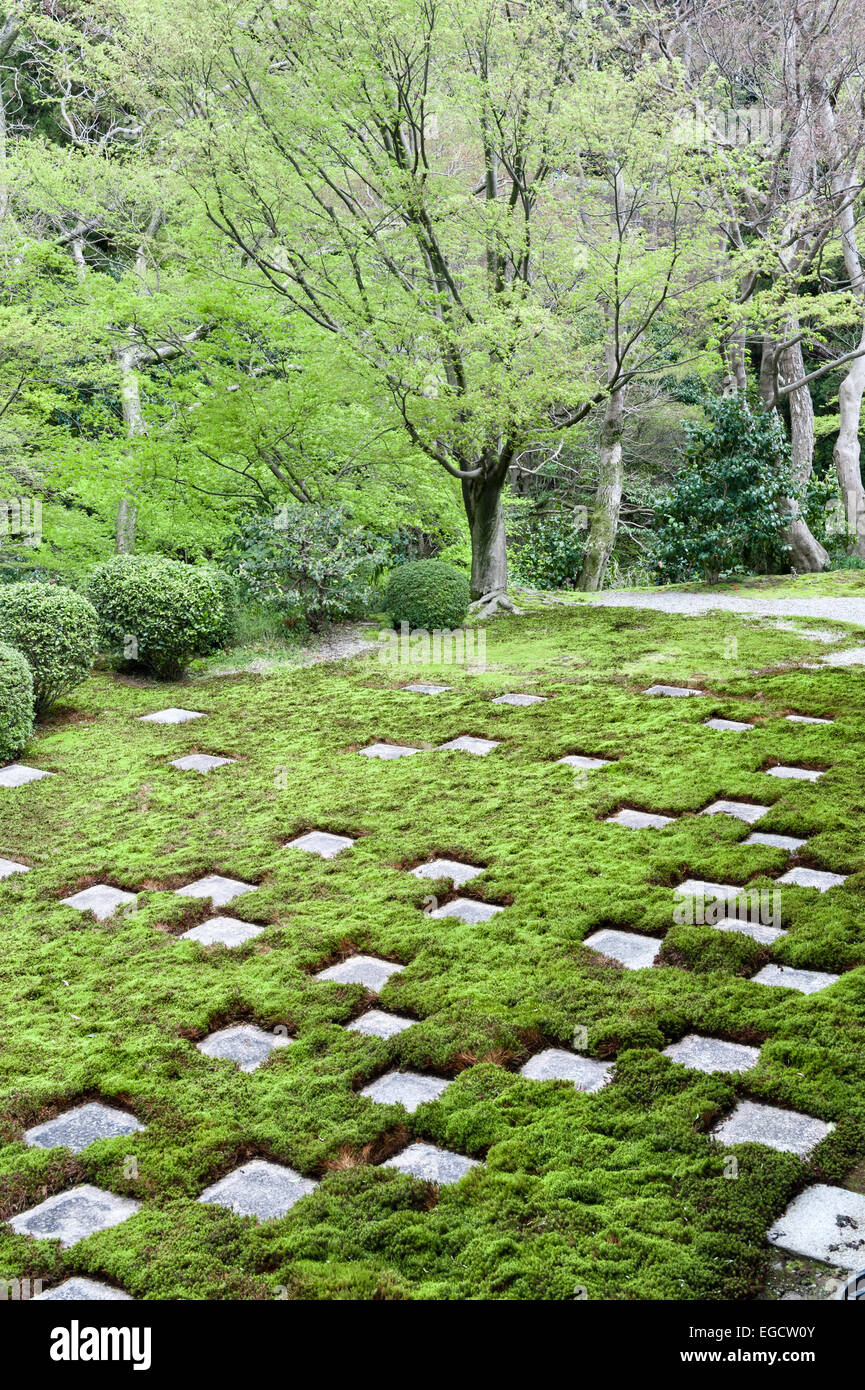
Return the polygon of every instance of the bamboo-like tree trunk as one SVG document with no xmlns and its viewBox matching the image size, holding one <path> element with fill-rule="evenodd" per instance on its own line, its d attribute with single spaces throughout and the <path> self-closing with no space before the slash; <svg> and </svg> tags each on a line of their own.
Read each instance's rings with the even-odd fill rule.
<svg viewBox="0 0 865 1390">
<path fill-rule="evenodd" d="M 594 592 L 602 586 L 616 539 L 623 488 L 623 465 L 622 438 L 624 418 L 624 390 L 620 387 L 611 392 L 606 403 L 601 435 L 598 484 L 595 496 L 590 529 L 578 585 L 579 590 Z"/>
</svg>

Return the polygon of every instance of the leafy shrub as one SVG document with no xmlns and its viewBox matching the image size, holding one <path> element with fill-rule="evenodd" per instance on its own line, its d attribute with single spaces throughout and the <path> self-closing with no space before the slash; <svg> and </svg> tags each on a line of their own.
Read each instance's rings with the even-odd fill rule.
<svg viewBox="0 0 865 1390">
<path fill-rule="evenodd" d="M 519 528 L 511 543 L 511 561 L 515 577 L 525 584 L 541 590 L 574 589 L 582 567 L 587 534 L 585 513 L 581 508 L 572 513 L 561 511 L 551 516 L 533 517 L 522 517 Z"/>
<path fill-rule="evenodd" d="M 32 734 L 34 725 L 34 700 L 32 672 L 26 659 L 17 649 L 0 642 L 0 766 L 20 754 Z"/>
<path fill-rule="evenodd" d="M 47 711 L 59 697 L 66 694 L 87 678 L 98 649 L 98 619 L 92 605 L 84 598 L 70 589 L 52 584 L 24 581 L 0 587 L 0 639 L 21 651 L 27 659 L 33 675 L 34 705 L 37 716 Z"/>
<path fill-rule="evenodd" d="M 470 590 L 468 578 L 454 567 L 440 560 L 424 560 L 400 565 L 391 575 L 385 594 L 385 608 L 396 627 L 404 622 L 414 629 L 432 630 L 457 628 L 462 624 L 468 611 L 470 600 Z"/>
<path fill-rule="evenodd" d="M 242 595 L 253 602 L 277 608 L 286 627 L 317 630 L 327 622 L 356 617 L 368 609 L 374 592 L 374 581 L 387 555 L 381 541 L 353 525 L 341 508 L 294 505 L 282 507 L 275 515 L 251 517 L 243 523 L 233 538 L 225 561 L 237 579 Z"/>
<path fill-rule="evenodd" d="M 698 579 L 715 583 L 723 573 L 765 572 L 786 567 L 784 499 L 799 496 L 792 477 L 786 435 L 776 414 L 753 409 L 739 396 L 709 399 L 703 405 L 709 420 L 700 424 L 686 423 L 687 461 L 674 480 L 672 491 L 657 503 L 652 572 L 658 582 Z"/>
<path fill-rule="evenodd" d="M 156 555 L 134 556 L 119 555 L 93 569 L 85 589 L 99 615 L 104 639 L 111 652 L 142 663 L 162 679 L 175 679 L 182 675 L 190 658 L 216 650 L 230 638 L 234 620 L 234 589 L 231 579 L 211 566 L 195 567 Z"/>
</svg>

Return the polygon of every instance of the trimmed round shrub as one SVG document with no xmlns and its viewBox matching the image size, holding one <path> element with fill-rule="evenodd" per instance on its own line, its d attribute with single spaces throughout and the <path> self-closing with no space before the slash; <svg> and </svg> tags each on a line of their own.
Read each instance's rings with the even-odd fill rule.
<svg viewBox="0 0 865 1390">
<path fill-rule="evenodd" d="M 135 556 L 119 555 L 96 567 L 87 578 L 86 591 L 99 616 L 105 644 L 112 653 L 143 664 L 161 679 L 179 679 L 192 657 L 209 654 L 229 640 L 234 620 L 233 587 L 231 580 L 211 566 L 197 567 L 156 555 Z"/>
<path fill-rule="evenodd" d="M 452 629 L 461 626 L 467 614 L 470 602 L 470 588 L 468 578 L 454 567 L 442 561 L 432 559 L 408 563 L 398 567 L 391 575 L 385 594 L 385 608 L 396 627 L 405 621 L 411 629 Z"/>
<path fill-rule="evenodd" d="M 22 751 L 32 734 L 34 725 L 34 701 L 32 672 L 24 656 L 17 649 L 0 642 L 0 766 L 14 758 Z"/>
<path fill-rule="evenodd" d="M 0 640 L 18 649 L 26 658 L 32 671 L 35 713 L 43 714 L 62 696 L 68 693 L 87 678 L 98 650 L 98 619 L 92 605 L 79 594 L 66 587 L 36 582 L 20 582 L 0 587 Z"/>
</svg>

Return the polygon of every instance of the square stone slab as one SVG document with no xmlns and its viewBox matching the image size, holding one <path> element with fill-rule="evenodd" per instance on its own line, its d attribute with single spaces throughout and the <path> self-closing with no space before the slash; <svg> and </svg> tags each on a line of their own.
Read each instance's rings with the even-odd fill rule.
<svg viewBox="0 0 865 1390">
<path fill-rule="evenodd" d="M 221 875 L 210 875 L 176 890 L 177 895 L 200 899 L 209 898 L 215 906 L 223 906 L 241 895 L 255 890 L 255 886 Z"/>
<path fill-rule="evenodd" d="M 325 859 L 331 859 L 346 849 L 350 848 L 354 844 L 353 838 L 316 830 L 308 832 L 285 845 L 284 848 L 294 848 L 317 854 Z"/>
<path fill-rule="evenodd" d="M 180 708 L 173 707 L 139 717 L 139 722 L 152 722 L 169 725 L 178 724 L 206 716 L 201 712 L 190 711 Z"/>
<path fill-rule="evenodd" d="M 533 1055 L 520 1070 L 522 1075 L 528 1078 L 541 1081 L 560 1080 L 571 1082 L 576 1090 L 588 1092 L 598 1091 L 609 1082 L 613 1067 L 613 1063 L 604 1063 L 591 1058 L 580 1056 L 564 1049 L 550 1048 Z"/>
<path fill-rule="evenodd" d="M 32 1127 L 24 1133 L 24 1140 L 28 1145 L 45 1149 L 64 1147 L 78 1153 L 97 1140 L 126 1136 L 143 1131 L 145 1127 L 132 1115 L 98 1102 L 91 1102 L 68 1111 L 48 1121 Z"/>
<path fill-rule="evenodd" d="M 704 695 L 704 692 L 696 689 L 664 684 L 654 684 L 642 693 L 649 695 L 654 695 L 674 697 L 683 697 Z"/>
<path fill-rule="evenodd" d="M 610 929 L 603 929 L 584 939 L 583 945 L 614 959 L 628 969 L 650 968 L 663 943 L 662 939 Z"/>
<path fill-rule="evenodd" d="M 411 871 L 412 876 L 421 879 L 435 880 L 440 879 L 449 879 L 456 888 L 486 872 L 483 868 L 448 859 L 436 859 L 428 863 L 419 866 Z"/>
<path fill-rule="evenodd" d="M 234 763 L 236 759 L 203 754 L 192 754 L 172 761 L 171 765 L 183 771 L 189 770 L 206 773 L 218 767 Z"/>
<path fill-rule="evenodd" d="M 443 693 L 450 691 L 452 687 L 444 685 L 438 685 L 426 683 L 413 683 L 402 688 L 405 692 L 418 693 L 432 695 Z"/>
<path fill-rule="evenodd" d="M 413 1026 L 414 1020 L 402 1018 L 384 1011 L 372 1009 L 366 1012 L 347 1026 L 348 1031 L 354 1031 L 367 1036 L 374 1036 L 384 1039 L 390 1038 Z"/>
<path fill-rule="evenodd" d="M 80 912 L 90 911 L 98 920 L 105 920 L 111 917 L 121 904 L 136 901 L 136 895 L 115 888 L 108 885 L 98 884 L 60 901 Z"/>
<path fill-rule="evenodd" d="M 0 786 L 4 787 L 13 788 L 21 786 L 48 776 L 56 775 L 46 771 L 19 764 L 11 764 L 0 769 Z"/>
<path fill-rule="evenodd" d="M 751 824 L 764 816 L 771 808 L 767 806 L 731 800 L 718 800 L 704 809 L 701 813 L 705 815 L 725 814 Z"/>
<path fill-rule="evenodd" d="M 721 718 L 713 718 L 703 722 L 705 727 L 723 731 L 745 731 L 752 730 L 755 726 L 751 723 L 732 720 Z"/>
<path fill-rule="evenodd" d="M 796 714 L 785 715 L 786 722 L 820 725 L 830 725 L 834 723 L 833 719 L 818 717 L 807 716 Z"/>
<path fill-rule="evenodd" d="M 528 706 L 544 702 L 546 697 L 528 694 L 514 693 L 507 693 L 492 700 L 493 705 Z"/>
<path fill-rule="evenodd" d="M 648 813 L 638 810 L 624 808 L 616 814 L 606 818 L 606 823 L 613 823 L 633 829 L 654 828 L 661 828 L 673 822 L 675 818 L 653 813 Z"/>
<path fill-rule="evenodd" d="M 557 764 L 563 764 L 572 767 L 584 770 L 592 770 L 610 765 L 610 760 L 580 755 L 569 755 L 557 760 Z"/>
<path fill-rule="evenodd" d="M 726 917 L 716 923 L 710 924 L 717 930 L 739 932 L 762 944 L 770 944 L 776 940 L 787 935 L 785 930 L 767 925 L 746 921 L 733 917 Z"/>
<path fill-rule="evenodd" d="M 360 755 L 383 760 L 392 760 L 419 753 L 420 749 L 414 747 L 381 743 L 376 743 L 359 751 Z"/>
<path fill-rule="evenodd" d="M 795 1112 L 742 1099 L 729 1116 L 715 1128 L 712 1136 L 725 1145 L 751 1142 L 763 1144 L 779 1151 L 796 1153 L 804 1159 L 835 1128 L 834 1124 Z"/>
<path fill-rule="evenodd" d="M 331 981 L 342 984 L 360 984 L 373 993 L 378 993 L 393 974 L 402 972 L 405 968 L 403 965 L 362 954 L 357 954 L 323 970 L 314 977 L 318 980 Z"/>
<path fill-rule="evenodd" d="M 217 916 L 180 934 L 177 939 L 192 939 L 204 945 L 222 944 L 229 948 L 237 946 L 262 934 L 264 927 L 224 916 Z"/>
<path fill-rule="evenodd" d="M 304 1177 L 288 1167 L 261 1159 L 255 1159 L 246 1163 L 203 1191 L 197 1200 L 202 1203 L 220 1205 L 240 1216 L 254 1217 L 260 1221 L 277 1219 L 283 1216 L 303 1197 L 315 1190 L 317 1183 Z"/>
<path fill-rule="evenodd" d="M 751 978 L 755 981 L 768 986 L 791 988 L 808 995 L 818 992 L 836 983 L 840 976 L 830 973 L 798 969 L 773 963 L 767 965 Z"/>
<path fill-rule="evenodd" d="M 781 884 L 789 884 L 807 888 L 814 888 L 822 893 L 845 882 L 848 876 L 801 867 L 794 867 L 777 880 Z"/>
<path fill-rule="evenodd" d="M 0 858 L 0 881 L 17 873 L 25 873 L 30 871 L 28 866 L 2 858 Z"/>
<path fill-rule="evenodd" d="M 18 1234 L 41 1239 L 57 1239 L 63 1248 L 68 1248 L 97 1232 L 116 1226 L 135 1214 L 141 1206 L 140 1202 L 119 1196 L 89 1184 L 83 1184 L 53 1196 L 27 1211 L 9 1219 L 8 1224 Z"/>
<path fill-rule="evenodd" d="M 451 1083 L 450 1081 L 409 1071 L 400 1071 L 394 1070 L 382 1076 L 362 1089 L 359 1094 L 368 1098 L 379 1104 L 395 1105 L 400 1104 L 409 1113 L 414 1113 L 420 1105 L 438 1099 Z"/>
<path fill-rule="evenodd" d="M 750 1070 L 759 1061 L 760 1049 L 696 1034 L 691 1034 L 663 1049 L 663 1055 L 687 1068 L 707 1073 L 722 1072 L 741 1073 Z"/>
<path fill-rule="evenodd" d="M 806 844 L 808 840 L 763 832 L 752 832 L 742 843 L 746 845 L 756 844 L 785 850 L 791 853 L 796 853 Z"/>
<path fill-rule="evenodd" d="M 848 1270 L 857 1270 L 865 1267 L 865 1195 L 839 1187 L 819 1184 L 807 1188 L 794 1199 L 768 1232 L 768 1241 L 778 1248 Z"/>
<path fill-rule="evenodd" d="M 292 1040 L 285 1035 L 266 1032 L 254 1025 L 244 1024 L 226 1027 L 211 1034 L 196 1045 L 199 1051 L 209 1058 L 232 1060 L 243 1073 L 251 1073 L 265 1061 L 273 1050 L 289 1045 Z"/>
<path fill-rule="evenodd" d="M 490 753 L 499 746 L 501 742 L 470 736 L 461 736 L 440 746 L 438 751 L 464 751 L 469 753 L 483 756 Z"/>
<path fill-rule="evenodd" d="M 394 1168 L 403 1173 L 442 1186 L 457 1182 L 473 1168 L 482 1166 L 479 1161 L 448 1151 L 427 1143 L 414 1143 L 381 1165 L 386 1168 Z"/>
<path fill-rule="evenodd" d="M 767 775 L 781 779 L 807 780 L 814 783 L 823 776 L 825 772 L 806 768 L 780 765 L 767 770 Z"/>
<path fill-rule="evenodd" d="M 75 1276 L 50 1290 L 38 1294 L 30 1301 L 57 1301 L 62 1300 L 85 1301 L 134 1301 L 129 1294 L 105 1284 L 87 1278 Z"/>
<path fill-rule="evenodd" d="M 477 924 L 489 921 L 493 917 L 504 910 L 501 906 L 492 905 L 465 898 L 458 898 L 453 901 L 433 911 L 429 915 L 432 919 L 456 918 L 467 924 Z"/>
<path fill-rule="evenodd" d="M 674 889 L 675 893 L 682 896 L 701 897 L 714 902 L 723 901 L 729 901 L 736 902 L 748 894 L 747 888 L 715 883 L 697 879 L 688 879 Z"/>
</svg>

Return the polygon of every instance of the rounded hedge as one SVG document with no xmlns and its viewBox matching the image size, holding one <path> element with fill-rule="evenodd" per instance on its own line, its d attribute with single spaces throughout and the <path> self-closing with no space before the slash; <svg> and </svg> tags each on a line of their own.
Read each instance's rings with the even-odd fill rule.
<svg viewBox="0 0 865 1390">
<path fill-rule="evenodd" d="M 212 566 L 197 567 L 160 556 L 138 556 L 120 555 L 96 567 L 88 577 L 86 591 L 99 616 L 105 643 L 115 654 L 142 663 L 162 679 L 177 679 L 193 657 L 207 654 L 226 644 L 232 634 L 235 618 L 235 587 L 231 578 Z"/>
<path fill-rule="evenodd" d="M 33 678 L 29 664 L 20 651 L 4 643 L 0 643 L 0 766 L 19 755 L 32 735 L 34 724 L 34 709 Z"/>
<path fill-rule="evenodd" d="M 435 630 L 457 628 L 463 623 L 470 605 L 470 588 L 468 578 L 454 567 L 442 561 L 432 559 L 407 563 L 398 567 L 391 575 L 385 594 L 385 607 L 395 626 L 405 622 L 413 629 Z"/>
<path fill-rule="evenodd" d="M 20 582 L 0 587 L 0 640 L 18 649 L 26 658 L 32 672 L 34 708 L 37 715 L 44 713 L 60 698 L 87 678 L 98 649 L 98 618 L 91 604 L 71 589 L 57 585 L 37 582 Z"/>
</svg>

